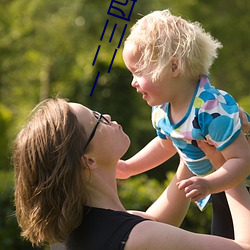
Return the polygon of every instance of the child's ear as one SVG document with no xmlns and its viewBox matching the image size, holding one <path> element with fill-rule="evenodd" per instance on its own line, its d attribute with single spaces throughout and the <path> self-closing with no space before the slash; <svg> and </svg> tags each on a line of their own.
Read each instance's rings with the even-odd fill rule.
<svg viewBox="0 0 250 250">
<path fill-rule="evenodd" d="M 178 76 L 180 72 L 179 66 L 179 62 L 178 58 L 174 57 L 171 59 L 171 69 L 174 77 Z"/>
<path fill-rule="evenodd" d="M 171 67 L 173 73 L 174 72 L 178 69 L 176 68 L 178 68 L 176 64 L 174 63 L 173 62 L 171 66 L 172 68 Z"/>
</svg>

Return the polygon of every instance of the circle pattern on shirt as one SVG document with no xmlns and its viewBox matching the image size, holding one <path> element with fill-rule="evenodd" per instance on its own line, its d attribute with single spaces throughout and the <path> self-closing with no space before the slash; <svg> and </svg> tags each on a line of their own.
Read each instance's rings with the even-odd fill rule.
<svg viewBox="0 0 250 250">
<path fill-rule="evenodd" d="M 208 132 L 210 135 L 211 139 L 217 142 L 219 142 L 227 140 L 232 134 L 233 133 L 234 121 L 232 118 L 223 115 L 218 117 L 211 122 L 208 128 Z M 220 129 L 217 128 L 221 127 L 220 128 Z"/>
</svg>

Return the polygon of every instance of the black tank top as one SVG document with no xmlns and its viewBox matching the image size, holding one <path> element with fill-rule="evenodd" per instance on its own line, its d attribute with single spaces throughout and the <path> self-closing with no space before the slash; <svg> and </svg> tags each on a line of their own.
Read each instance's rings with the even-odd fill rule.
<svg viewBox="0 0 250 250">
<path fill-rule="evenodd" d="M 85 207 L 85 209 L 83 217 L 82 222 L 79 227 L 74 230 L 70 235 L 66 243 L 66 249 L 69 250 L 123 250 L 130 233 L 134 226 L 141 222 L 146 220 L 144 218 L 124 212 L 116 211 L 108 209 L 95 208 L 91 207 Z"/>
</svg>

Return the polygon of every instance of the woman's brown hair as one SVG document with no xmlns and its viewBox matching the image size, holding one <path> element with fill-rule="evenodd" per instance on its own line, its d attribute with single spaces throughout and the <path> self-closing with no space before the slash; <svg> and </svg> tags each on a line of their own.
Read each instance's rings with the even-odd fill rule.
<svg viewBox="0 0 250 250">
<path fill-rule="evenodd" d="M 84 164 L 82 160 L 83 150 L 86 140 L 85 130 L 80 125 L 76 117 L 71 111 L 67 102 L 62 99 L 49 99 L 44 101 L 35 108 L 32 117 L 23 129 L 19 133 L 14 143 L 13 157 L 13 161 L 15 173 L 15 196 L 16 214 L 18 222 L 22 230 L 22 236 L 29 240 L 34 245 L 43 245 L 47 243 L 60 242 L 64 241 L 72 230 L 78 226 L 82 219 L 83 206 L 87 197 L 84 185 L 84 179 L 83 174 L 84 168 Z"/>
</svg>

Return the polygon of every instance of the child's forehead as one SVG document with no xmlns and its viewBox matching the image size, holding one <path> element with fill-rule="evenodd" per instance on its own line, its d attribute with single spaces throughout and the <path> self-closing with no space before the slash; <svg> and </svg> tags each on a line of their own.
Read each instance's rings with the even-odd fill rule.
<svg viewBox="0 0 250 250">
<path fill-rule="evenodd" d="M 132 42 L 127 42 L 126 44 L 125 42 L 124 51 L 125 49 L 126 53 L 130 53 L 131 55 L 136 56 L 139 54 L 141 54 L 141 52 L 139 50 L 139 46 Z"/>
<path fill-rule="evenodd" d="M 123 52 L 123 57 L 126 59 L 130 59 L 128 60 L 135 64 L 140 60 L 142 54 L 138 47 L 134 44 L 130 43 L 126 43 L 126 46 L 125 44 Z"/>
</svg>

